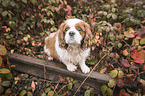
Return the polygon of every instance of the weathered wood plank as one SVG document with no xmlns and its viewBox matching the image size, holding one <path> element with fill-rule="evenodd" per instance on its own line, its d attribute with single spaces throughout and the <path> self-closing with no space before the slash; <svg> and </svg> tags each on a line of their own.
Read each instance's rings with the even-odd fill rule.
<svg viewBox="0 0 145 96">
<path fill-rule="evenodd" d="M 17 53 L 12 54 L 8 53 L 10 61 L 10 63 L 14 64 L 15 66 L 16 64 L 15 70 L 16 70 L 27 73 L 33 75 L 38 76 L 44 78 L 44 67 L 45 65 L 46 73 L 45 71 L 46 78 L 50 80 L 55 80 L 59 78 L 57 77 L 66 77 L 68 76 L 81 81 L 84 80 L 85 77 L 87 77 L 87 74 L 83 74 L 79 69 L 78 72 L 71 72 L 67 70 L 66 69 L 64 65 L 63 64 L 59 64 L 55 62 L 44 60 L 36 59 L 32 57 L 29 57 L 24 55 L 16 54 Z M 86 83 L 88 83 L 95 86 L 97 89 L 98 87 L 97 93 L 100 93 L 100 86 L 103 84 L 108 82 L 110 78 L 110 76 L 106 74 L 102 74 L 97 72 L 92 72 L 92 73 L 86 81 Z"/>
</svg>

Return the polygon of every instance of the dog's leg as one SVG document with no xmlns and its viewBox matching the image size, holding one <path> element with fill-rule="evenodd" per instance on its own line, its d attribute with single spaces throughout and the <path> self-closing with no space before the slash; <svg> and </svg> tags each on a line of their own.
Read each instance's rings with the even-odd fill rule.
<svg viewBox="0 0 145 96">
<path fill-rule="evenodd" d="M 79 63 L 81 69 L 84 74 L 85 72 L 85 74 L 90 72 L 90 68 L 85 64 L 85 60 L 87 59 L 83 58 L 82 59 Z"/>
<path fill-rule="evenodd" d="M 67 60 L 62 60 L 62 61 L 66 66 L 69 71 L 75 71 L 77 68 L 78 67 L 72 64 L 74 63 L 72 63 Z"/>
</svg>

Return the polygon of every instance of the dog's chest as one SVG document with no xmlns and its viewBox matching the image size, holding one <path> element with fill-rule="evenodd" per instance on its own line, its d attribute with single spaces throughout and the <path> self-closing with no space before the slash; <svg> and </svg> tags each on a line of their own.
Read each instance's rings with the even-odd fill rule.
<svg viewBox="0 0 145 96">
<path fill-rule="evenodd" d="M 79 63 L 79 60 L 80 62 L 83 56 L 83 51 L 81 49 L 77 48 L 75 49 L 71 49 L 67 50 L 66 55 L 68 60 L 73 63 L 75 64 Z"/>
</svg>

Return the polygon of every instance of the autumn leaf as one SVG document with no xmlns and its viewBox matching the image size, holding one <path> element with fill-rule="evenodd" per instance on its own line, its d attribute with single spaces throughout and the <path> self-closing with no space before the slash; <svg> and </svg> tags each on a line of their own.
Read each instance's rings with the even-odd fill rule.
<svg viewBox="0 0 145 96">
<path fill-rule="evenodd" d="M 144 35 L 145 33 L 145 28 L 141 28 L 137 31 L 136 31 L 138 35 Z"/>
<path fill-rule="evenodd" d="M 134 59 L 138 58 L 137 57 L 137 53 L 138 51 L 137 50 L 133 50 L 132 52 L 131 50 L 131 57 Z"/>
<path fill-rule="evenodd" d="M 137 63 L 144 63 L 144 60 L 140 59 L 141 58 L 138 58 L 134 59 L 134 62 Z"/>
<path fill-rule="evenodd" d="M 145 65 L 143 65 L 143 69 L 145 70 Z"/>
<path fill-rule="evenodd" d="M 0 55 L 6 55 L 7 51 L 5 47 L 2 45 L 0 45 Z"/>
<path fill-rule="evenodd" d="M 121 79 L 117 79 L 117 81 L 116 82 L 118 87 L 122 88 L 124 85 L 124 81 Z"/>
<path fill-rule="evenodd" d="M 31 84 L 32 89 L 33 93 L 35 90 L 35 82 L 33 80 Z"/>
<path fill-rule="evenodd" d="M 144 60 L 145 60 L 145 50 L 142 50 L 137 53 L 137 58 Z"/>
<path fill-rule="evenodd" d="M 130 67 L 130 65 L 127 59 L 123 59 L 119 61 L 121 62 L 121 64 L 125 67 Z"/>
<path fill-rule="evenodd" d="M 123 54 L 124 56 L 128 56 L 129 54 L 128 50 L 126 48 L 124 51 L 123 49 Z"/>
</svg>

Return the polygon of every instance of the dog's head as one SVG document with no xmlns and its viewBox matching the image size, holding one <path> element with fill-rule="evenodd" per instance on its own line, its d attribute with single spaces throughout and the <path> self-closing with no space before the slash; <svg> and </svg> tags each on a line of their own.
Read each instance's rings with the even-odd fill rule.
<svg viewBox="0 0 145 96">
<path fill-rule="evenodd" d="M 85 49 L 91 46 L 92 42 L 92 35 L 89 24 L 79 19 L 73 18 L 75 19 L 69 19 L 65 21 L 65 22 L 60 25 L 59 30 L 58 39 L 59 37 L 58 41 L 59 39 L 59 46 L 62 48 L 67 48 L 67 47 L 69 44 L 74 45 L 81 45 L 79 46 L 83 49 Z"/>
</svg>

